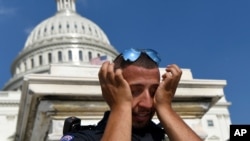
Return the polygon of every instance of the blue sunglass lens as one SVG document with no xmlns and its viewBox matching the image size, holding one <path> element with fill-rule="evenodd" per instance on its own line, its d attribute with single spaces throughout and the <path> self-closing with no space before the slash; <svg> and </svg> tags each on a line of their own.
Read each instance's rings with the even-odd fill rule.
<svg viewBox="0 0 250 141">
<path fill-rule="evenodd" d="M 152 60 L 158 64 L 159 64 L 161 60 L 159 56 L 158 57 L 158 53 L 154 50 L 150 49 L 146 49 L 145 52 Z"/>
<path fill-rule="evenodd" d="M 128 61 L 126 60 L 128 60 L 132 62 L 136 61 L 139 57 L 141 53 L 141 52 L 134 49 L 128 49 L 130 50 L 126 50 L 122 53 L 124 60 Z"/>
<path fill-rule="evenodd" d="M 131 48 L 132 49 L 125 50 L 122 54 L 124 60 L 126 61 L 130 60 L 129 61 L 133 62 L 135 61 L 140 57 L 141 53 L 142 52 L 146 53 L 152 60 L 158 64 L 159 64 L 161 60 L 156 51 L 151 49 L 145 49 L 139 50 Z"/>
</svg>

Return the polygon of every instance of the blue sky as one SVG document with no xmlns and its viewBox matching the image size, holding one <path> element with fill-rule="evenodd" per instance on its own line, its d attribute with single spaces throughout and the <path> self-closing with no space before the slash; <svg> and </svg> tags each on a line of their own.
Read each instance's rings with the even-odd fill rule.
<svg viewBox="0 0 250 141">
<path fill-rule="evenodd" d="M 176 63 L 183 68 L 190 68 L 194 78 L 201 79 L 212 79 L 227 80 L 227 85 L 225 88 L 226 99 L 233 104 L 229 107 L 231 118 L 233 124 L 250 124 L 250 112 L 247 111 L 250 106 L 250 92 L 249 88 L 250 84 L 250 11 L 250 0 L 158 0 L 104 0 L 77 0 L 77 12 L 93 21 L 102 28 L 109 38 L 112 45 L 119 51 L 132 47 L 137 48 L 153 48 L 159 52 L 162 58 L 161 67 L 165 67 L 168 64 Z M 29 33 L 35 26 L 45 19 L 54 15 L 56 11 L 56 5 L 55 0 L 24 0 L 26 1 L 14 0 L 8 1 L 0 0 L 0 64 L 1 68 L 0 83 L 1 89 L 11 76 L 10 71 L 11 63 L 22 49 Z"/>
</svg>

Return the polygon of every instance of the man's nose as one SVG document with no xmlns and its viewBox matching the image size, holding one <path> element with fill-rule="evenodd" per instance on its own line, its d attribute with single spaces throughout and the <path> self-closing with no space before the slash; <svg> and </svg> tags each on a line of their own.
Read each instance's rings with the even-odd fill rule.
<svg viewBox="0 0 250 141">
<path fill-rule="evenodd" d="M 140 101 L 139 106 L 146 108 L 152 108 L 153 104 L 153 98 L 150 94 L 148 90 L 145 90 L 142 94 L 140 98 Z"/>
</svg>

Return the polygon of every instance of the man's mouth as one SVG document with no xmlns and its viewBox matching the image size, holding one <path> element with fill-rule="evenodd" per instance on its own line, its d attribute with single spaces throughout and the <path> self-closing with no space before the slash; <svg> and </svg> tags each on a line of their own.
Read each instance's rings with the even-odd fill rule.
<svg viewBox="0 0 250 141">
<path fill-rule="evenodd" d="M 150 117 L 150 113 L 146 112 L 148 113 L 139 113 L 133 114 L 134 119 L 137 121 L 144 121 L 149 119 Z"/>
</svg>

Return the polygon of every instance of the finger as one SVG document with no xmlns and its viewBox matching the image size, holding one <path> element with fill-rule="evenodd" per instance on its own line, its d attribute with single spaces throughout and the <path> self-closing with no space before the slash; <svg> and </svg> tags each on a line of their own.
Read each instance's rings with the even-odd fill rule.
<svg viewBox="0 0 250 141">
<path fill-rule="evenodd" d="M 121 69 L 117 69 L 115 73 L 115 78 L 117 85 L 123 85 L 125 79 L 123 78 L 122 71 Z"/>
<path fill-rule="evenodd" d="M 105 83 L 106 76 L 107 74 L 107 70 L 109 62 L 110 61 L 107 61 L 103 63 L 100 69 L 98 74 L 99 80 L 101 83 Z"/>
<path fill-rule="evenodd" d="M 174 64 L 167 66 L 166 71 L 166 72 L 170 73 L 173 77 L 177 77 L 178 79 L 182 74 L 182 70 L 175 64 Z"/>
<path fill-rule="evenodd" d="M 178 83 L 180 75 L 179 71 L 179 67 L 177 65 L 171 64 L 173 65 L 168 65 L 165 70 L 166 70 L 166 73 L 164 75 L 164 79 L 163 79 L 165 86 L 165 88 L 169 88 L 173 87 L 173 89 L 176 85 L 176 83 Z"/>
<path fill-rule="evenodd" d="M 164 81 L 165 80 L 167 76 L 166 77 L 166 73 L 165 72 L 162 76 L 162 81 Z"/>
<path fill-rule="evenodd" d="M 179 73 L 181 73 L 183 71 L 179 68 L 180 67 L 175 64 L 170 64 L 172 65 L 168 65 L 166 69 L 167 70 L 174 70 Z"/>
<path fill-rule="evenodd" d="M 107 70 L 107 74 L 106 79 L 107 77 L 107 83 L 115 84 L 114 75 L 114 63 L 109 63 L 111 64 L 108 64 Z"/>
<path fill-rule="evenodd" d="M 177 88 L 182 74 L 182 70 L 175 64 L 171 64 L 173 65 L 169 65 L 166 70 L 167 71 L 171 72 L 172 76 L 171 85 L 173 93 L 174 94 Z"/>
</svg>

